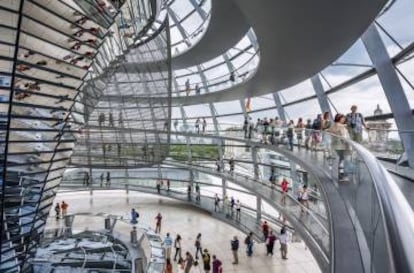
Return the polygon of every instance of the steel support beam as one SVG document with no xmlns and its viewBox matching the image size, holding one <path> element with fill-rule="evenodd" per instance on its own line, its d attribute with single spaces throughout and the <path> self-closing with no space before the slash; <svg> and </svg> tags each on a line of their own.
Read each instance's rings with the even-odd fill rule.
<svg viewBox="0 0 414 273">
<path fill-rule="evenodd" d="M 272 94 L 275 102 L 279 117 L 281 120 L 286 121 L 286 115 L 283 107 L 282 104 L 280 96 L 280 94 L 276 92 Z"/>
<path fill-rule="evenodd" d="M 375 68 L 391 110 L 394 114 L 394 118 L 398 128 L 400 137 L 406 153 L 410 167 L 414 169 L 414 121 L 406 95 L 390 58 L 384 43 L 375 24 L 372 24 L 365 33 L 361 37 L 370 58 Z"/>
<path fill-rule="evenodd" d="M 320 108 L 322 113 L 329 112 L 331 117 L 332 117 L 332 113 L 328 100 L 327 96 L 323 87 L 323 85 L 321 80 L 318 74 L 311 78 L 311 82 L 316 95 L 319 103 Z"/>
</svg>

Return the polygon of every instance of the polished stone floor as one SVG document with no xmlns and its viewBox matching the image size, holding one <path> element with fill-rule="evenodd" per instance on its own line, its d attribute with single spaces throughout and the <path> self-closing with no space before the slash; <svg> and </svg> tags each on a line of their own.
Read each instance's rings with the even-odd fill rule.
<svg viewBox="0 0 414 273">
<path fill-rule="evenodd" d="M 106 213 L 128 217 L 131 208 L 136 208 L 140 214 L 140 222 L 155 225 L 155 216 L 159 212 L 163 215 L 162 228 L 161 234 L 169 232 L 175 237 L 178 232 L 183 238 L 182 245 L 184 251 L 195 252 L 194 241 L 197 234 L 202 232 L 202 246 L 209 249 L 210 254 L 215 254 L 224 263 L 224 272 L 237 272 L 274 273 L 282 272 L 291 273 L 315 273 L 320 272 L 318 265 L 310 252 L 303 243 L 289 243 L 288 260 L 281 260 L 279 249 L 275 246 L 275 257 L 265 256 L 265 246 L 261 244 L 255 244 L 253 257 L 247 258 L 245 254 L 245 247 L 243 243 L 245 235 L 234 228 L 220 221 L 213 218 L 204 212 L 174 200 L 151 195 L 132 192 L 128 194 L 124 191 L 95 191 L 91 196 L 89 192 L 59 193 L 56 198 L 55 203 L 63 200 L 69 204 L 68 214 L 72 214 L 88 212 L 97 213 Z M 84 217 L 75 217 L 74 228 L 83 229 L 87 228 L 91 230 L 103 227 L 103 219 L 94 220 Z M 241 248 L 239 252 L 239 265 L 232 265 L 232 257 L 230 249 L 230 240 L 234 235 L 238 236 L 241 243 Z M 54 213 L 53 208 L 47 229 L 62 224 L 53 217 Z M 177 266 L 174 264 L 174 272 L 177 272 Z M 129 231 L 125 230 L 125 239 Z"/>
</svg>

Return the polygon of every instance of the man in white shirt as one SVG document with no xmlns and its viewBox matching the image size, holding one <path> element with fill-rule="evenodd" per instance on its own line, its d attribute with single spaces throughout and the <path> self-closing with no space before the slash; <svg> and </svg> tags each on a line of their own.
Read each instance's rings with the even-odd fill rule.
<svg viewBox="0 0 414 273">
<path fill-rule="evenodd" d="M 238 200 L 237 200 L 235 205 L 236 209 L 236 220 L 239 221 L 240 221 L 241 205 L 240 201 Z"/>
<path fill-rule="evenodd" d="M 164 241 L 164 245 L 166 252 L 166 258 L 169 259 L 170 259 L 171 254 L 171 250 L 173 242 L 172 238 L 171 238 L 169 233 L 167 233 L 165 238 Z"/>
</svg>

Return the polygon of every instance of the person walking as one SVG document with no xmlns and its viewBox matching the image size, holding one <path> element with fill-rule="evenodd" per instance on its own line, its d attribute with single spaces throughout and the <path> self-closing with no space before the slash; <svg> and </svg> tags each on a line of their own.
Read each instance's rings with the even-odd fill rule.
<svg viewBox="0 0 414 273">
<path fill-rule="evenodd" d="M 111 183 L 111 175 L 109 171 L 107 172 L 106 181 L 106 186 L 109 187 Z"/>
<path fill-rule="evenodd" d="M 164 244 L 166 252 L 166 256 L 167 260 L 170 260 L 171 258 L 171 252 L 173 241 L 169 233 L 167 233 L 165 238 L 164 239 Z"/>
<path fill-rule="evenodd" d="M 160 194 L 161 192 L 161 181 L 159 180 L 157 180 L 156 185 L 157 193 Z"/>
<path fill-rule="evenodd" d="M 235 162 L 233 157 L 231 157 L 229 161 L 229 164 L 230 174 L 233 175 L 235 166 Z"/>
<path fill-rule="evenodd" d="M 299 200 L 302 205 L 308 209 L 309 209 L 309 191 L 306 184 L 302 187 L 302 188 L 299 193 Z M 305 212 L 304 208 L 302 206 L 301 208 L 301 212 Z"/>
<path fill-rule="evenodd" d="M 139 214 L 133 207 L 131 210 L 131 223 L 133 224 L 137 224 L 138 222 Z"/>
<path fill-rule="evenodd" d="M 249 123 L 247 117 L 244 119 L 243 127 L 244 135 L 245 140 L 248 136 Z"/>
<path fill-rule="evenodd" d="M 347 124 L 350 137 L 353 141 L 360 143 L 362 142 L 362 136 L 363 128 L 368 129 L 366 125 L 365 120 L 362 114 L 358 112 L 357 111 L 357 106 L 352 104 L 351 108 L 351 112 L 346 115 L 346 122 Z"/>
<path fill-rule="evenodd" d="M 197 134 L 200 134 L 200 120 L 201 119 L 197 118 L 195 124 L 195 129 Z"/>
<path fill-rule="evenodd" d="M 305 138 L 304 145 L 307 151 L 310 147 L 310 143 L 312 135 L 312 121 L 311 119 L 307 119 L 307 122 L 305 126 Z"/>
<path fill-rule="evenodd" d="M 281 203 L 282 205 L 286 205 L 286 198 L 288 191 L 289 187 L 289 183 L 286 178 L 287 177 L 284 177 L 281 183 L 282 193 Z"/>
<path fill-rule="evenodd" d="M 235 237 L 234 235 L 233 240 L 231 240 L 231 248 L 233 256 L 233 264 L 238 264 L 238 253 L 239 245 L 239 241 L 236 235 Z"/>
<path fill-rule="evenodd" d="M 186 257 L 184 261 L 185 262 L 184 273 L 189 273 L 192 266 L 194 262 L 194 258 L 193 257 L 189 252 L 186 252 Z"/>
<path fill-rule="evenodd" d="M 251 257 L 253 253 L 253 234 L 251 231 L 247 237 L 246 237 L 244 242 L 246 246 L 246 252 L 248 257 Z"/>
<path fill-rule="evenodd" d="M 54 210 L 55 212 L 56 220 L 59 220 L 60 218 L 60 210 L 61 212 L 60 207 L 59 201 L 58 203 L 56 203 Z"/>
<path fill-rule="evenodd" d="M 203 134 L 205 134 L 207 125 L 207 122 L 205 118 L 203 116 L 202 126 L 202 130 Z"/>
<path fill-rule="evenodd" d="M 201 233 L 199 233 L 196 238 L 195 243 L 196 250 L 195 254 L 195 258 L 198 259 L 198 254 L 199 252 L 201 256 L 202 254 L 202 250 L 201 237 L 202 237 Z"/>
<path fill-rule="evenodd" d="M 213 255 L 213 269 L 212 273 L 222 273 L 223 271 L 222 266 L 222 262 L 218 259 L 217 259 L 216 255 Z"/>
<path fill-rule="evenodd" d="M 167 192 L 171 191 L 170 190 L 170 179 L 167 179 L 166 183 L 167 185 Z"/>
<path fill-rule="evenodd" d="M 282 259 L 289 259 L 287 258 L 288 246 L 288 235 L 284 226 L 281 230 L 280 234 L 278 237 L 280 244 L 281 255 Z"/>
<path fill-rule="evenodd" d="M 202 256 L 203 262 L 203 268 L 205 273 L 209 273 L 211 269 L 211 258 L 209 253 L 207 249 L 204 249 L 204 252 Z"/>
<path fill-rule="evenodd" d="M 332 150 L 334 150 L 338 156 L 338 177 L 339 181 L 347 181 L 349 180 L 345 171 L 345 157 L 351 154 L 351 146 L 343 139 L 349 139 L 350 137 L 347 129 L 345 124 L 346 120 L 345 116 L 341 114 L 337 114 L 335 117 L 333 126 L 328 130 L 332 135 L 331 142 Z"/>
<path fill-rule="evenodd" d="M 269 226 L 267 222 L 268 221 L 264 221 L 262 225 L 262 230 L 264 238 L 264 240 L 266 240 L 268 236 L 269 232 Z"/>
<path fill-rule="evenodd" d="M 67 211 L 69 206 L 65 201 L 62 201 L 61 205 L 61 209 L 62 217 L 65 217 L 67 215 Z"/>
<path fill-rule="evenodd" d="M 217 212 L 217 209 L 219 209 L 220 198 L 219 198 L 217 193 L 216 192 L 214 199 L 214 212 Z"/>
<path fill-rule="evenodd" d="M 181 250 L 181 237 L 178 233 L 177 235 L 174 243 L 175 251 L 174 261 L 178 260 L 177 259 L 177 257 L 180 259 L 182 259 Z"/>
<path fill-rule="evenodd" d="M 239 221 L 240 221 L 241 215 L 241 202 L 238 200 L 237 200 L 235 205 L 236 209 L 236 220 Z"/>
<path fill-rule="evenodd" d="M 297 140 L 297 145 L 299 150 L 300 149 L 302 144 L 303 138 L 303 133 L 305 126 L 305 125 L 302 118 L 299 118 L 297 123 L 295 127 L 295 131 Z"/>
<path fill-rule="evenodd" d="M 155 233 L 160 233 L 161 231 L 161 225 L 162 217 L 161 213 L 158 213 L 156 217 L 155 218 L 156 222 Z"/>
<path fill-rule="evenodd" d="M 287 126 L 286 137 L 287 135 L 289 148 L 292 152 L 293 150 L 293 144 L 294 130 L 295 126 L 294 125 L 294 121 L 292 120 L 291 119 Z"/>
<path fill-rule="evenodd" d="M 275 235 L 274 235 L 272 231 L 270 231 L 266 241 L 267 256 L 272 255 L 273 257 L 273 254 L 274 244 L 277 239 Z"/>
</svg>

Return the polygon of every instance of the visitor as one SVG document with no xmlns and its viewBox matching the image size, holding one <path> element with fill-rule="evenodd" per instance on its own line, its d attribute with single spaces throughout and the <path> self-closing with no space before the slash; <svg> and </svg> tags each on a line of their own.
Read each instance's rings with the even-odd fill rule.
<svg viewBox="0 0 414 273">
<path fill-rule="evenodd" d="M 243 125 L 244 138 L 246 139 L 248 136 L 249 127 L 249 123 L 247 117 L 245 117 Z"/>
<path fill-rule="evenodd" d="M 195 131 L 198 133 L 196 134 L 200 134 L 200 120 L 201 119 L 197 118 L 195 124 Z"/>
<path fill-rule="evenodd" d="M 233 176 L 235 164 L 233 157 L 231 157 L 229 161 L 230 174 L 231 173 Z"/>
<path fill-rule="evenodd" d="M 305 212 L 304 208 L 303 207 L 307 207 L 305 208 L 309 209 L 309 191 L 306 184 L 305 184 L 299 192 L 299 197 L 298 199 L 303 206 L 301 207 L 301 212 Z"/>
<path fill-rule="evenodd" d="M 59 202 L 57 202 L 54 209 L 56 218 L 56 220 L 59 220 L 60 218 L 60 213 L 61 209 L 60 211 L 60 206 Z"/>
<path fill-rule="evenodd" d="M 139 214 L 133 207 L 131 210 L 131 223 L 133 224 L 137 224 L 138 222 Z"/>
<path fill-rule="evenodd" d="M 109 125 L 110 127 L 114 127 L 114 120 L 112 112 L 110 112 L 109 115 Z"/>
<path fill-rule="evenodd" d="M 188 200 L 191 201 L 192 199 L 192 188 L 191 184 L 188 184 L 187 188 L 187 192 Z"/>
<path fill-rule="evenodd" d="M 322 121 L 321 128 L 323 134 L 322 136 L 322 140 L 324 148 L 324 157 L 328 159 L 332 158 L 331 157 L 331 138 L 328 132 L 331 127 L 332 127 L 332 123 L 331 119 L 330 112 L 325 112 L 323 115 Z"/>
<path fill-rule="evenodd" d="M 103 113 L 102 112 L 99 116 L 98 120 L 99 122 L 99 127 L 102 127 L 104 125 L 105 121 L 105 114 Z"/>
<path fill-rule="evenodd" d="M 351 109 L 351 113 L 346 114 L 346 121 L 348 128 L 349 133 L 351 140 L 360 143 L 362 142 L 362 136 L 363 128 L 368 129 L 366 125 L 365 120 L 362 114 L 358 112 L 357 111 L 357 107 L 356 105 L 352 105 Z"/>
<path fill-rule="evenodd" d="M 253 253 L 253 234 L 251 231 L 247 237 L 246 237 L 244 242 L 246 246 L 246 253 L 248 257 L 251 257 Z"/>
<path fill-rule="evenodd" d="M 166 183 L 167 185 L 167 192 L 171 191 L 170 190 L 170 179 L 167 179 Z"/>
<path fill-rule="evenodd" d="M 235 200 L 233 196 L 231 196 L 230 201 L 231 215 L 232 219 L 234 215 Z"/>
<path fill-rule="evenodd" d="M 286 198 L 288 191 L 289 187 L 289 183 L 287 179 L 285 178 L 287 177 L 284 177 L 281 183 L 282 193 L 281 203 L 282 205 L 286 205 Z"/>
<path fill-rule="evenodd" d="M 177 259 L 178 256 L 179 260 L 182 259 L 181 250 L 181 237 L 178 233 L 177 235 L 174 243 L 175 251 L 174 261 L 178 260 Z"/>
<path fill-rule="evenodd" d="M 171 238 L 169 233 L 167 233 L 165 238 L 164 239 L 164 244 L 166 252 L 166 256 L 167 260 L 170 260 L 171 258 L 171 250 L 173 241 L 172 238 Z"/>
<path fill-rule="evenodd" d="M 103 185 L 104 177 L 104 173 L 101 173 L 100 178 L 100 186 L 102 189 Z"/>
<path fill-rule="evenodd" d="M 235 205 L 236 209 L 236 220 L 239 221 L 240 221 L 241 215 L 241 202 L 238 200 L 237 200 Z"/>
<path fill-rule="evenodd" d="M 266 246 L 267 252 L 267 256 L 272 255 L 273 257 L 273 254 L 274 244 L 277 239 L 276 237 L 271 230 L 270 230 L 269 234 L 266 240 Z"/>
<path fill-rule="evenodd" d="M 217 259 L 216 255 L 213 255 L 213 259 L 212 266 L 213 264 L 213 269 L 212 273 L 222 273 L 223 271 L 222 266 L 222 262 L 218 259 Z"/>
<path fill-rule="evenodd" d="M 269 232 L 269 226 L 267 222 L 268 221 L 264 221 L 262 225 L 262 231 L 264 239 L 265 240 L 267 239 Z"/>
<path fill-rule="evenodd" d="M 202 250 L 201 237 L 202 237 L 201 233 L 199 233 L 196 238 L 195 243 L 196 250 L 195 254 L 195 258 L 198 259 L 198 254 L 199 252 L 201 256 L 202 254 Z"/>
<path fill-rule="evenodd" d="M 159 194 L 161 194 L 161 181 L 159 180 L 156 181 L 156 187 L 158 195 Z"/>
<path fill-rule="evenodd" d="M 216 192 L 214 199 L 214 212 L 217 212 L 217 209 L 219 209 L 220 198 L 219 198 L 217 193 Z"/>
<path fill-rule="evenodd" d="M 313 120 L 312 127 L 312 135 L 311 146 L 311 150 L 316 151 L 318 145 L 321 141 L 321 133 L 320 133 L 322 121 L 322 115 L 320 114 L 319 113 L 314 121 Z"/>
<path fill-rule="evenodd" d="M 307 122 L 305 126 L 305 140 L 304 145 L 307 151 L 310 147 L 310 143 L 312 135 L 312 121 L 311 119 L 307 119 Z"/>
<path fill-rule="evenodd" d="M 165 273 L 173 273 L 173 268 L 171 262 L 169 258 L 166 259 Z"/>
<path fill-rule="evenodd" d="M 176 132 L 178 132 L 178 120 L 175 120 L 174 123 L 174 127 Z"/>
<path fill-rule="evenodd" d="M 186 96 L 189 96 L 191 89 L 189 88 L 191 88 L 190 84 L 190 80 L 188 78 L 185 83 L 185 88 Z"/>
<path fill-rule="evenodd" d="M 196 193 L 196 201 L 200 202 L 201 198 L 200 189 L 199 183 L 196 183 L 195 189 Z"/>
<path fill-rule="evenodd" d="M 158 213 L 156 217 L 155 216 L 156 224 L 155 229 L 155 233 L 161 233 L 161 227 L 162 217 L 161 213 Z"/>
<path fill-rule="evenodd" d="M 292 120 L 289 121 L 287 128 L 286 133 L 288 140 L 289 149 L 292 151 L 293 151 L 293 145 L 294 129 L 294 121 Z"/>
<path fill-rule="evenodd" d="M 207 125 L 206 119 L 203 117 L 202 126 L 202 130 L 203 134 L 205 134 Z"/>
<path fill-rule="evenodd" d="M 227 195 L 225 195 L 223 199 L 223 210 L 226 217 L 229 218 L 230 216 L 229 212 L 230 210 L 230 201 Z"/>
<path fill-rule="evenodd" d="M 250 119 L 249 117 L 249 121 L 248 134 L 248 139 L 252 139 L 253 136 L 254 124 L 251 117 Z"/>
<path fill-rule="evenodd" d="M 186 257 L 184 261 L 185 262 L 184 273 L 189 273 L 192 266 L 194 262 L 193 256 L 188 252 L 186 252 Z"/>
<path fill-rule="evenodd" d="M 345 157 L 351 154 L 351 149 L 350 145 L 345 140 L 350 138 L 348 133 L 349 131 L 346 127 L 346 117 L 341 114 L 337 114 L 335 117 L 333 126 L 328 130 L 332 135 L 331 143 L 332 149 L 337 153 L 338 157 L 338 180 L 345 182 L 349 180 L 345 172 Z"/>
<path fill-rule="evenodd" d="M 169 123 L 170 122 L 166 121 L 164 123 L 164 131 L 168 131 Z"/>
<path fill-rule="evenodd" d="M 111 175 L 109 171 L 107 172 L 106 181 L 106 186 L 109 187 L 111 183 Z"/>
<path fill-rule="evenodd" d="M 207 249 L 204 249 L 204 252 L 202 256 L 203 262 L 203 268 L 205 272 L 205 273 L 209 273 L 211 269 L 211 258 L 209 253 Z"/>
<path fill-rule="evenodd" d="M 297 145 L 299 150 L 300 149 L 302 144 L 303 138 L 303 133 L 305 126 L 305 125 L 302 118 L 299 118 L 297 123 L 295 127 L 295 131 L 297 140 Z"/>
<path fill-rule="evenodd" d="M 121 128 L 123 125 L 123 117 L 122 112 L 119 112 L 118 119 L 118 123 Z"/>
<path fill-rule="evenodd" d="M 219 172 L 221 171 L 221 162 L 220 158 L 217 158 L 216 163 L 216 171 Z"/>
<path fill-rule="evenodd" d="M 61 205 L 61 209 L 62 217 L 65 217 L 67 215 L 67 211 L 69 206 L 65 201 L 62 201 Z"/>
<path fill-rule="evenodd" d="M 201 90 L 198 83 L 195 85 L 195 92 L 198 96 L 199 95 L 201 94 Z"/>
<path fill-rule="evenodd" d="M 278 237 L 280 244 L 281 255 L 282 259 L 288 259 L 287 256 L 288 246 L 287 248 L 288 239 L 288 235 L 284 226 L 281 230 L 280 235 Z"/>
<path fill-rule="evenodd" d="M 231 82 L 235 82 L 235 75 L 233 70 L 230 74 L 229 79 Z"/>
<path fill-rule="evenodd" d="M 239 241 L 236 235 L 235 237 L 234 235 L 233 240 L 231 240 L 231 248 L 233 256 L 233 260 L 234 259 L 232 263 L 234 264 L 238 264 L 238 253 L 239 245 Z"/>
</svg>

